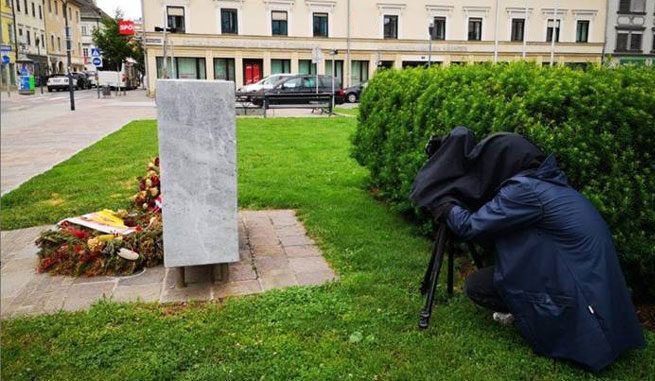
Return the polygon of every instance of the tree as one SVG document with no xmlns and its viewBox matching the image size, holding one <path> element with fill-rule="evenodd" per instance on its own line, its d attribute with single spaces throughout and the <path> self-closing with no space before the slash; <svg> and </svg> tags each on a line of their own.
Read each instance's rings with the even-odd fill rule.
<svg viewBox="0 0 655 381">
<path fill-rule="evenodd" d="M 118 21 L 123 18 L 123 13 L 120 9 L 116 9 L 114 18 L 104 17 L 101 21 L 102 26 L 93 30 L 93 40 L 96 46 L 102 51 L 103 59 L 103 69 L 107 70 L 120 71 L 124 60 L 128 58 L 132 58 L 137 62 L 136 66 L 139 71 L 143 71 L 144 65 L 144 60 L 143 47 L 141 42 L 135 35 L 129 36 L 119 34 L 119 30 Z"/>
</svg>

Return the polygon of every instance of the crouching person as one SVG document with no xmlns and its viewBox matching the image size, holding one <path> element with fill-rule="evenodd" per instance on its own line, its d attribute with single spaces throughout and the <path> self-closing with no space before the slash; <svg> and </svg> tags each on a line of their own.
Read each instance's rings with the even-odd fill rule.
<svg viewBox="0 0 655 381">
<path fill-rule="evenodd" d="M 645 346 L 643 334 L 621 271 L 609 229 L 599 213 L 589 201 L 568 185 L 566 178 L 553 157 L 549 156 L 535 169 L 520 173 L 503 182 L 495 197 L 474 212 L 453 204 L 447 214 L 446 220 L 450 229 L 463 240 L 492 240 L 496 250 L 495 266 L 478 270 L 467 279 L 465 288 L 468 296 L 479 305 L 495 311 L 494 318 L 504 322 L 512 321 L 536 353 L 549 357 L 573 360 L 595 371 L 602 370 L 626 350 Z"/>
</svg>

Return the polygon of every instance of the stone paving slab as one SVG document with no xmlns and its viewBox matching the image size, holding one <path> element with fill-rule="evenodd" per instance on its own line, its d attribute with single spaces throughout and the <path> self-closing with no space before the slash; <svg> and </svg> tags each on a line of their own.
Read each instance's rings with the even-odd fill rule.
<svg viewBox="0 0 655 381">
<path fill-rule="evenodd" d="M 336 276 L 312 239 L 307 236 L 304 227 L 298 220 L 293 210 L 279 210 L 247 211 L 239 211 L 239 247 L 240 261 L 228 265 L 228 279 L 211 281 L 212 266 L 199 266 L 187 267 L 185 271 L 186 287 L 179 287 L 180 271 L 176 268 L 153 267 L 133 275 L 121 277 L 108 276 L 85 278 L 77 278 L 35 273 L 37 250 L 33 243 L 40 232 L 53 227 L 46 226 L 2 232 L 0 250 L 2 283 L 0 305 L 0 316 L 4 318 L 21 315 L 51 313 L 61 310 L 73 311 L 85 309 L 98 300 L 105 298 L 121 302 L 187 302 L 193 300 L 217 300 L 229 297 L 253 294 L 284 287 L 318 285 L 335 280 Z M 219 267 L 214 265 L 214 274 L 219 274 Z"/>
</svg>

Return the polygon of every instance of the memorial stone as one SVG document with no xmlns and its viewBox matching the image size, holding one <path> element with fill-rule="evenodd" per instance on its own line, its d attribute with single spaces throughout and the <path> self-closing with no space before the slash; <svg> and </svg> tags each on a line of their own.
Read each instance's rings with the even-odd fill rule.
<svg viewBox="0 0 655 381">
<path fill-rule="evenodd" d="M 157 80 L 157 97 L 160 167 L 162 180 L 164 261 L 165 267 L 177 267 L 235 262 L 239 260 L 238 245 L 235 104 L 234 83 L 225 81 L 174 80 Z"/>
</svg>

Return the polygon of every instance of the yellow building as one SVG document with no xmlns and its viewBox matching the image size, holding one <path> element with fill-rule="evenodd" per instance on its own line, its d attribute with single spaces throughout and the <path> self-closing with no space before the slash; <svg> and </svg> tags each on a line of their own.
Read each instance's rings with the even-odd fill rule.
<svg viewBox="0 0 655 381">
<path fill-rule="evenodd" d="M 12 10 L 12 0 L 0 0 L 0 8 L 1 14 L 0 24 L 1 28 L 0 41 L 3 56 L 8 56 L 10 60 L 10 64 L 2 64 L 1 83 L 2 87 L 6 89 L 7 83 L 10 83 L 12 87 L 16 85 L 15 65 L 16 59 L 16 44 L 14 18 Z"/>
<path fill-rule="evenodd" d="M 530 60 L 549 65 L 551 58 L 558 64 L 582 64 L 601 61 L 606 21 L 606 0 L 528 0 L 504 0 L 261 0 L 143 0 L 144 24 L 149 88 L 153 89 L 163 63 L 163 36 L 155 27 L 174 27 L 176 31 L 166 37 L 175 58 L 172 71 L 178 78 L 225 79 L 234 81 L 238 87 L 273 73 L 332 73 L 331 60 L 335 59 L 335 74 L 341 84 L 348 86 L 369 79 L 378 67 L 393 67 L 400 68 L 430 63 L 446 65 L 488 61 Z M 319 66 L 311 63 L 313 48 L 319 48 L 325 58 Z M 430 43 L 429 25 L 434 28 Z M 328 55 L 332 50 L 338 50 L 335 56 Z"/>
<path fill-rule="evenodd" d="M 80 26 L 81 18 L 80 7 L 77 1 L 70 0 L 44 0 L 45 26 L 46 33 L 45 37 L 50 73 L 66 73 L 67 54 L 66 47 L 66 33 L 65 28 L 64 9 L 65 5 L 67 10 L 68 23 L 71 33 L 71 67 L 72 71 L 80 71 L 84 70 L 84 61 L 82 51 L 81 35 Z"/>
</svg>

